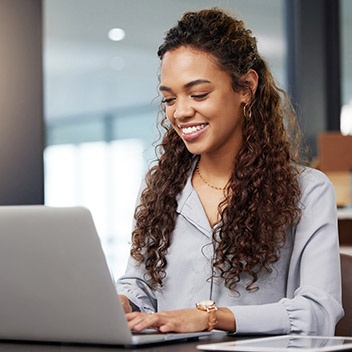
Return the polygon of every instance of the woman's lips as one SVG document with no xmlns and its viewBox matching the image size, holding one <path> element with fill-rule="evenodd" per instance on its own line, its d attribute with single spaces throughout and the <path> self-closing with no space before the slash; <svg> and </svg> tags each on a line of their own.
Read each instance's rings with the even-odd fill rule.
<svg viewBox="0 0 352 352">
<path fill-rule="evenodd" d="M 199 123 L 201 124 L 183 125 L 178 125 L 178 127 L 182 132 L 182 136 L 185 141 L 193 141 L 200 137 L 206 130 L 208 125 L 208 123 Z"/>
</svg>

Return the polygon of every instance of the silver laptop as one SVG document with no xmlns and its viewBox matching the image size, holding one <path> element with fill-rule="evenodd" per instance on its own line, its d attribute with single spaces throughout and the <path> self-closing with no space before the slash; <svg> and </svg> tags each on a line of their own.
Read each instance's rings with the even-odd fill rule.
<svg viewBox="0 0 352 352">
<path fill-rule="evenodd" d="M 90 212 L 84 207 L 61 208 L 41 206 L 0 206 L 0 304 L 1 308 L 0 321 L 0 340 L 15 340 L 74 343 L 132 345 L 152 343 L 203 336 L 208 333 L 175 334 L 145 334 L 133 335 L 129 328 L 112 279 Z"/>
</svg>

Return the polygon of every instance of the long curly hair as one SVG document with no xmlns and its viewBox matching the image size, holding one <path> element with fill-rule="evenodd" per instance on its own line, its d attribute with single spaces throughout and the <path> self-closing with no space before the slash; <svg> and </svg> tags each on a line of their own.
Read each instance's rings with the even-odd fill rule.
<svg viewBox="0 0 352 352">
<path fill-rule="evenodd" d="M 164 43 L 159 47 L 158 56 L 162 60 L 165 53 L 183 46 L 190 47 L 210 55 L 221 70 L 225 71 L 231 77 L 233 89 L 238 92 L 249 88 L 242 77 L 251 69 L 255 70 L 259 77 L 258 86 L 249 103 L 244 109 L 243 142 L 235 158 L 233 172 L 225 192 L 225 199 L 219 206 L 221 220 L 213 231 L 214 255 L 213 267 L 218 276 L 223 278 L 226 286 L 235 291 L 242 273 L 246 273 L 250 278 L 246 285 L 247 290 L 258 290 L 255 284 L 262 269 L 271 273 L 272 265 L 280 258 L 280 249 L 284 244 L 286 230 L 298 222 L 301 216 L 299 207 L 300 191 L 298 180 L 298 173 L 300 134 L 293 108 L 285 92 L 277 86 L 265 62 L 258 53 L 256 41 L 251 31 L 245 28 L 243 22 L 234 18 L 218 8 L 197 11 L 185 13 L 179 22 L 166 33 Z M 148 172 L 145 179 L 146 185 L 135 212 L 136 225 L 132 235 L 131 256 L 140 264 L 144 264 L 146 272 L 145 278 L 154 289 L 161 288 L 166 274 L 168 248 L 171 242 L 176 220 L 177 197 L 183 189 L 194 165 L 194 155 L 189 152 L 181 139 L 164 117 L 161 122 L 164 132 L 161 140 L 156 149 L 157 153 L 156 163 Z M 165 110 L 161 104 L 161 114 Z"/>
</svg>

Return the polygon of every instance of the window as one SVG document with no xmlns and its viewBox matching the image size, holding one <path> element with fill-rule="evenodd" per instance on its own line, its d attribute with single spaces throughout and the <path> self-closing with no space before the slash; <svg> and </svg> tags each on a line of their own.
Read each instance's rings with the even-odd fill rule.
<svg viewBox="0 0 352 352">
<path fill-rule="evenodd" d="M 113 141 L 109 143 L 103 141 L 82 143 L 76 145 L 72 144 L 65 144 L 48 146 L 45 151 L 45 172 L 46 178 L 45 191 L 46 197 L 45 201 L 47 205 L 64 206 L 75 206 L 82 205 L 88 207 L 92 212 L 97 230 L 100 235 L 112 272 L 116 275 L 121 275 L 129 252 L 129 247 L 128 243 L 137 192 L 139 188 L 143 170 L 143 146 L 139 139 L 123 139 Z"/>
</svg>

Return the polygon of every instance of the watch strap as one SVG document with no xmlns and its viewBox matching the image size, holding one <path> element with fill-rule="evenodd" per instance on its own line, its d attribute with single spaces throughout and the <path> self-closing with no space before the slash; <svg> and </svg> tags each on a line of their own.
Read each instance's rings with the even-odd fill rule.
<svg viewBox="0 0 352 352">
<path fill-rule="evenodd" d="M 215 302 L 210 301 L 212 302 L 207 302 L 207 304 L 202 304 L 202 302 L 196 304 L 197 309 L 204 311 L 208 313 L 208 326 L 207 330 L 210 331 L 212 331 L 218 322 L 216 312 L 218 309 L 215 304 Z"/>
</svg>

